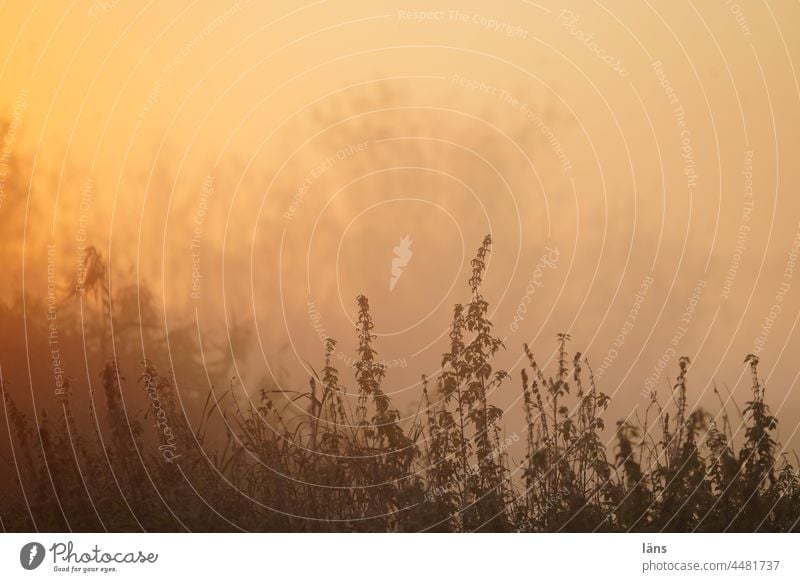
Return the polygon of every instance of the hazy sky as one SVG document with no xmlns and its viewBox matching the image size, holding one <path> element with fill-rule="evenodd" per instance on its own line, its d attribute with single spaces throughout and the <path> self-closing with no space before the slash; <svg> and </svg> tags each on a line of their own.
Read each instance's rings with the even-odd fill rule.
<svg viewBox="0 0 800 582">
<path fill-rule="evenodd" d="M 800 144 L 800 91 L 794 63 L 800 53 L 800 5 L 793 0 L 762 2 L 444 2 L 149 2 L 82 0 L 75 2 L 4 2 L 0 8 L 0 110 L 10 129 L 0 145 L 0 255 L 13 282 L 12 293 L 44 294 L 48 244 L 56 245 L 56 268 L 64 285 L 75 278 L 76 253 L 84 236 L 112 259 L 113 278 L 139 278 L 158 295 L 163 327 L 196 320 L 201 337 L 220 341 L 230 321 L 240 321 L 260 338 L 234 353 L 244 382 L 281 367 L 299 381 L 307 361 L 318 367 L 325 334 L 341 339 L 341 366 L 352 357 L 356 294 L 370 296 L 382 357 L 395 362 L 389 387 L 401 403 L 417 399 L 419 374 L 436 372 L 454 303 L 468 299 L 469 262 L 485 233 L 496 239 L 485 288 L 515 381 L 495 397 L 505 409 L 517 406 L 520 345 L 528 341 L 544 361 L 552 356 L 556 332 L 570 332 L 573 347 L 589 356 L 605 392 L 615 395 L 611 420 L 647 404 L 647 387 L 665 390 L 682 354 L 693 358 L 689 398 L 714 407 L 711 384 L 727 385 L 741 404 L 749 394 L 744 355 L 759 351 L 772 409 L 779 411 L 782 439 L 796 443 L 800 295 L 800 213 L 798 151 Z"/>
</svg>

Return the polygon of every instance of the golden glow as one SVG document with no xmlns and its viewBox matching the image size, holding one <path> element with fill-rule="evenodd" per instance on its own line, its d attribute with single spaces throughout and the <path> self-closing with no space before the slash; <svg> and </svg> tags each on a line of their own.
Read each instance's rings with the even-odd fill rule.
<svg viewBox="0 0 800 582">
<path fill-rule="evenodd" d="M 389 374 L 399 401 L 417 402 L 419 374 L 437 368 L 453 303 L 465 299 L 470 260 L 486 232 L 496 238 L 486 286 L 498 335 L 506 337 L 505 365 L 514 370 L 523 341 L 550 355 L 556 332 L 567 331 L 599 372 L 604 390 L 615 396 L 610 416 L 620 419 L 645 402 L 641 391 L 649 384 L 666 387 L 684 353 L 693 359 L 691 398 L 706 403 L 713 380 L 746 394 L 745 354 L 760 350 L 778 414 L 790 428 L 797 424 L 796 386 L 800 282 L 795 271 L 800 233 L 799 164 L 800 91 L 794 65 L 798 55 L 800 16 L 796 2 L 757 7 L 732 2 L 690 3 L 571 2 L 567 8 L 547 2 L 275 2 L 144 2 L 83 0 L 63 9 L 50 3 L 5 2 L 0 21 L 0 107 L 10 128 L 0 153 L 0 221 L 7 304 L 47 295 L 47 246 L 53 244 L 60 296 L 70 293 L 85 238 L 111 260 L 112 283 L 141 282 L 157 297 L 155 327 L 165 334 L 188 324 L 191 336 L 230 353 L 237 376 L 252 388 L 265 374 L 304 383 L 307 362 L 319 364 L 324 334 L 340 339 L 341 360 L 351 357 L 356 294 L 370 297 L 382 358 L 399 363 Z M 407 234 L 413 241 L 394 288 L 390 288 L 395 248 Z M 224 341 L 236 320 L 256 342 Z M 498 395 L 500 406 L 513 406 L 517 393 Z M 6 348 L 22 354 L 21 342 L 4 339 Z M 84 373 L 80 362 L 69 362 L 73 376 Z"/>
</svg>

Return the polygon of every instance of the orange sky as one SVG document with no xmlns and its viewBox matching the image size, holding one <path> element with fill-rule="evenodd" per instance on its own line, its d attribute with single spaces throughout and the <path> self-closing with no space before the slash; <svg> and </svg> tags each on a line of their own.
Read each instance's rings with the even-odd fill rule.
<svg viewBox="0 0 800 582">
<path fill-rule="evenodd" d="M 81 235 L 111 256 L 113 278 L 139 277 L 161 298 L 163 327 L 194 321 L 208 341 L 221 338 L 232 319 L 243 321 L 260 339 L 234 353 L 244 383 L 283 367 L 297 380 L 306 361 L 319 365 L 322 334 L 342 339 L 342 366 L 351 355 L 356 294 L 370 297 L 382 356 L 400 363 L 389 374 L 399 399 L 416 400 L 420 372 L 435 373 L 453 303 L 466 299 L 470 259 L 486 232 L 496 237 L 486 288 L 497 331 L 509 348 L 502 362 L 516 371 L 523 341 L 548 359 L 556 332 L 567 331 L 600 373 L 602 389 L 615 396 L 610 418 L 623 417 L 647 402 L 642 390 L 675 377 L 678 354 L 694 360 L 690 397 L 712 407 L 711 382 L 729 386 L 741 403 L 748 394 L 743 356 L 759 349 L 783 440 L 796 442 L 800 408 L 796 396 L 800 275 L 792 261 L 800 249 L 799 89 L 794 64 L 800 52 L 800 6 L 791 0 L 754 5 L 742 2 L 442 2 L 147 2 L 83 0 L 71 4 L 7 2 L 0 5 L 0 108 L 11 129 L 0 144 L 0 226 L 6 234 L 0 253 L 14 283 L 11 293 L 45 294 L 46 244 L 56 244 L 58 276 L 65 285 L 73 279 Z M 410 255 L 391 291 L 393 250 L 407 234 L 412 240 Z M 512 408 L 520 390 L 515 386 L 496 396 L 500 404 Z"/>
</svg>

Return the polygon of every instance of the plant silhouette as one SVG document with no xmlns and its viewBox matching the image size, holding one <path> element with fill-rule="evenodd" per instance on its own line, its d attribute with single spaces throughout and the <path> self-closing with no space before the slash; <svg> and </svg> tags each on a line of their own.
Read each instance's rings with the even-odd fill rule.
<svg viewBox="0 0 800 582">
<path fill-rule="evenodd" d="M 494 366 L 495 356 L 506 347 L 494 333 L 481 288 L 493 239 L 487 235 L 471 263 L 470 302 L 455 305 L 441 371 L 434 377 L 422 376 L 419 413 L 405 423 L 386 392 L 387 370 L 379 359 L 368 298 L 359 295 L 354 399 L 335 364 L 336 340 L 326 340 L 321 371 L 314 371 L 307 390 L 298 394 L 266 385 L 245 407 L 228 391 L 209 390 L 198 420 L 192 422 L 171 374 L 161 374 L 152 361 L 142 362 L 137 383 L 149 405 L 142 415 L 127 409 L 121 394 L 132 387 L 118 360 L 107 361 L 98 378 L 102 391 L 90 389 L 89 426 L 81 426 L 74 417 L 73 388 L 68 381 L 55 411 L 41 411 L 33 418 L 19 407 L 1 381 L 3 417 L 8 424 L 12 483 L 0 498 L 0 517 L 5 531 L 428 531 L 451 532 L 639 531 L 718 532 L 797 531 L 800 520 L 800 486 L 797 469 L 780 451 L 776 437 L 778 420 L 771 414 L 754 354 L 744 361 L 751 374 L 752 394 L 741 413 L 744 439 L 736 451 L 730 420 L 724 408 L 718 418 L 687 406 L 690 360 L 681 357 L 676 383 L 666 406 L 653 393 L 642 422 L 617 422 L 612 448 L 602 438 L 609 399 L 596 384 L 590 365 L 581 353 L 569 354 L 570 335 L 557 335 L 557 361 L 551 374 L 540 367 L 530 345 L 523 346 L 526 365 L 519 371 L 518 388 L 509 373 Z M 490 402 L 495 390 L 520 390 L 525 422 L 522 435 L 504 433 L 502 410 Z M 104 313 L 112 309 L 100 253 L 93 253 L 84 285 Z M 519 440 L 525 455 L 515 463 L 508 451 Z"/>
</svg>

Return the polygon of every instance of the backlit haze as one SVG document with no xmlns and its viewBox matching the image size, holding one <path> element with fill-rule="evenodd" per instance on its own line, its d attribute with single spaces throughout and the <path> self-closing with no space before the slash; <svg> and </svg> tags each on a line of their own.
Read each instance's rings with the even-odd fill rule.
<svg viewBox="0 0 800 582">
<path fill-rule="evenodd" d="M 351 383 L 357 294 L 369 297 L 380 356 L 389 367 L 385 388 L 405 415 L 417 411 L 421 374 L 436 375 L 454 304 L 469 299 L 470 261 L 486 233 L 494 239 L 484 290 L 495 326 L 507 349 L 497 360 L 514 378 L 491 397 L 507 413 L 506 431 L 521 432 L 519 369 L 525 341 L 543 362 L 551 360 L 558 331 L 571 334 L 570 347 L 588 357 L 601 389 L 612 396 L 609 424 L 647 406 L 652 388 L 668 399 L 680 356 L 690 356 L 689 402 L 719 409 L 713 386 L 742 405 L 751 390 L 744 356 L 757 352 L 782 444 L 797 448 L 800 296 L 800 91 L 794 65 L 800 55 L 800 6 L 795 2 L 494 2 L 148 2 L 83 0 L 68 4 L 9 2 L 0 7 L 0 251 L 5 282 L 0 364 L 13 393 L 32 394 L 39 408 L 53 403 L 53 360 L 44 341 L 25 341 L 35 328 L 49 325 L 48 294 L 55 297 L 64 371 L 75 380 L 96 378 L 99 361 L 123 350 L 133 362 L 149 357 L 174 368 L 182 396 L 202 400 L 209 384 L 236 385 L 245 396 L 267 383 L 302 390 L 312 369 L 321 369 L 324 337 L 339 339 L 337 358 L 344 384 Z M 80 311 L 101 308 L 93 296 L 71 297 L 86 250 L 93 245 L 108 263 L 114 301 L 113 339 L 89 365 L 81 356 Z M 149 293 L 151 311 L 138 309 Z"/>
</svg>

